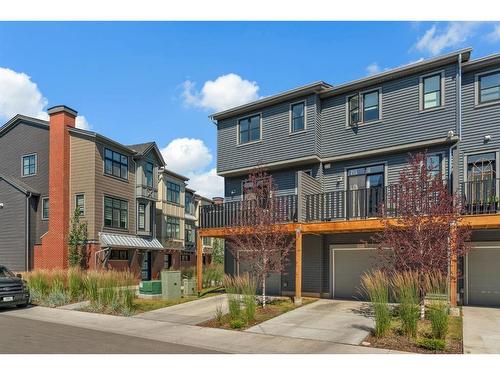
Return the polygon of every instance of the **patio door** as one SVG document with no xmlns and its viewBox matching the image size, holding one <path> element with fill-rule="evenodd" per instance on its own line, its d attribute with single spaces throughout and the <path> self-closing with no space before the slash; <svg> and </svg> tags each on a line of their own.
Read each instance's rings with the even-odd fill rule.
<svg viewBox="0 0 500 375">
<path fill-rule="evenodd" d="M 464 193 L 467 201 L 467 208 L 472 214 L 483 213 L 496 213 L 498 206 L 498 191 L 496 171 L 496 156 L 495 152 L 491 152 L 480 154 L 467 156 L 467 181 Z"/>
<path fill-rule="evenodd" d="M 348 183 L 347 200 L 348 218 L 352 218 L 373 217 L 378 215 L 379 210 L 379 206 L 383 199 L 384 189 L 384 165 L 377 165 L 368 167 L 356 168 L 348 170 Z"/>
</svg>

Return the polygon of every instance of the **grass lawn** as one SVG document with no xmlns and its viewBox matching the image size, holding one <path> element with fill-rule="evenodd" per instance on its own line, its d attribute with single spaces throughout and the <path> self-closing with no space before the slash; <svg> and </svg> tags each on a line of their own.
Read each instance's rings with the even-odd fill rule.
<svg viewBox="0 0 500 375">
<path fill-rule="evenodd" d="M 246 321 L 242 318 L 243 326 L 236 328 L 232 328 L 230 324 L 231 318 L 229 314 L 225 314 L 219 320 L 215 318 L 215 311 L 214 314 L 214 319 L 209 320 L 198 324 L 200 326 L 233 330 L 244 330 L 287 312 L 302 307 L 295 305 L 291 298 L 287 299 L 279 299 L 270 301 L 266 303 L 266 307 L 263 309 L 261 305 L 257 306 L 254 320 L 250 321 Z M 316 301 L 318 299 L 312 298 L 303 298 L 302 306 Z M 243 317 L 243 310 L 242 315 Z"/>
<path fill-rule="evenodd" d="M 403 351 L 429 354 L 433 353 L 442 354 L 459 354 L 463 353 L 462 322 L 462 317 L 449 316 L 449 331 L 446 340 L 446 346 L 443 351 L 426 349 L 417 345 L 418 338 L 432 338 L 430 324 L 429 320 L 420 321 L 418 327 L 417 339 L 414 339 L 410 339 L 403 335 L 400 322 L 396 320 L 392 320 L 390 332 L 384 337 L 378 338 L 371 335 L 365 340 L 370 342 L 372 347 Z"/>
</svg>

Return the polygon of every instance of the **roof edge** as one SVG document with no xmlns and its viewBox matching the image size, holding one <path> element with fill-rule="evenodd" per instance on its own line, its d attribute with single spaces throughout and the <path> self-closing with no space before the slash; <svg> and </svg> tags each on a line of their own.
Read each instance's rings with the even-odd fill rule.
<svg viewBox="0 0 500 375">
<path fill-rule="evenodd" d="M 0 128 L 0 136 L 1 136 L 9 130 L 16 125 L 21 122 L 25 122 L 31 124 L 44 127 L 49 128 L 49 123 L 48 121 L 32 117 L 19 114 L 17 114 L 9 120 L 2 126 Z"/>
</svg>

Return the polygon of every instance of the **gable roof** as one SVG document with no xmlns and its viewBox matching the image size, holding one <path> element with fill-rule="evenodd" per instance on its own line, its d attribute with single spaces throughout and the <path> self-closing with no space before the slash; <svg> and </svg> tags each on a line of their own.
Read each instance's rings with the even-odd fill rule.
<svg viewBox="0 0 500 375">
<path fill-rule="evenodd" d="M 155 153 L 157 159 L 161 165 L 161 166 L 165 166 L 165 161 L 155 141 L 152 142 L 148 142 L 139 144 L 129 145 L 127 147 L 137 152 L 137 156 L 141 157 L 152 151 Z"/>
<path fill-rule="evenodd" d="M 0 128 L 0 137 L 7 133 L 10 130 L 16 126 L 20 123 L 25 123 L 36 126 L 44 128 L 49 129 L 49 122 L 47 121 L 32 117 L 19 114 L 17 114 L 3 125 Z"/>
<path fill-rule="evenodd" d="M 2 179 L 26 195 L 30 193 L 34 195 L 40 195 L 40 193 L 27 184 L 20 180 L 14 177 L 6 175 L 0 173 L 0 179 Z"/>
</svg>

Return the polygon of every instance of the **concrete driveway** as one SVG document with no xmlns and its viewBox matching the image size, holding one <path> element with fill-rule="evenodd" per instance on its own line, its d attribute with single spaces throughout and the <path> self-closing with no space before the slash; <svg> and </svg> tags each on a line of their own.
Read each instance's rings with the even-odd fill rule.
<svg viewBox="0 0 500 375">
<path fill-rule="evenodd" d="M 359 345 L 365 338 L 374 326 L 374 321 L 369 315 L 369 306 L 366 302 L 352 301 L 330 300 L 320 300 L 313 303 L 284 314 L 253 327 L 247 330 L 248 332 L 261 333 L 272 335 L 316 340 L 355 345 Z"/>
<path fill-rule="evenodd" d="M 207 320 L 214 318 L 217 307 L 220 306 L 225 314 L 228 310 L 227 305 L 227 296 L 224 294 L 211 297 L 204 298 L 197 300 L 163 308 L 135 315 L 134 318 L 167 322 L 191 325 L 196 325 Z"/>
<path fill-rule="evenodd" d="M 500 308 L 476 307 L 467 306 L 463 308 L 463 332 L 464 354 L 500 354 Z"/>
</svg>

